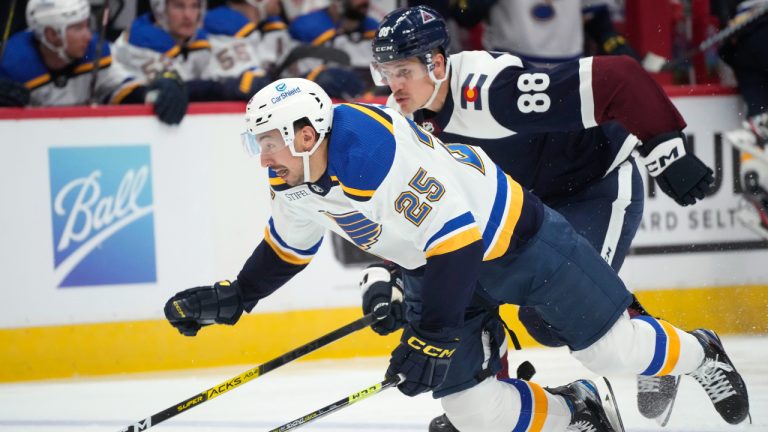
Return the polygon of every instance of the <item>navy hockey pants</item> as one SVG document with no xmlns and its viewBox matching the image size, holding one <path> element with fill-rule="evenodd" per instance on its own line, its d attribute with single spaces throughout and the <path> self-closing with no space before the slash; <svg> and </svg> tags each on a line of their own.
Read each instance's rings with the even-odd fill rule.
<svg viewBox="0 0 768 432">
<path fill-rule="evenodd" d="M 577 233 L 560 214 L 545 206 L 543 223 L 538 233 L 524 246 L 497 259 L 483 263 L 477 289 L 480 295 L 498 304 L 508 303 L 531 307 L 547 322 L 556 336 L 574 350 L 585 349 L 607 332 L 631 302 L 631 295 L 615 272 L 598 254 L 589 242 Z M 468 312 L 460 338 L 462 342 L 454 356 L 445 381 L 432 393 L 436 399 L 474 386 L 482 370 L 488 369 L 494 374 L 500 370 L 498 343 L 503 336 L 502 325 L 488 312 L 475 308 Z M 422 276 L 417 272 L 405 272 L 405 295 L 408 322 L 419 320 L 421 311 L 420 296 Z"/>
</svg>

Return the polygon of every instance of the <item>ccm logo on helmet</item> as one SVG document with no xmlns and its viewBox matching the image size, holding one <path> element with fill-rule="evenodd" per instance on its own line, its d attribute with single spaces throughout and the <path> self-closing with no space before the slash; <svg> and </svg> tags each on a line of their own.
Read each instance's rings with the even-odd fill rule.
<svg viewBox="0 0 768 432">
<path fill-rule="evenodd" d="M 450 350 L 437 347 L 428 344 L 414 336 L 413 336 L 406 341 L 410 347 L 427 355 L 431 357 L 442 358 L 450 358 L 456 350 L 454 349 Z"/>
<path fill-rule="evenodd" d="M 301 93 L 301 89 L 298 87 L 288 90 L 286 90 L 287 87 L 285 83 L 281 83 L 274 87 L 280 93 L 276 96 L 271 98 L 271 103 L 276 104 L 285 99 L 291 96 L 296 94 Z"/>
</svg>

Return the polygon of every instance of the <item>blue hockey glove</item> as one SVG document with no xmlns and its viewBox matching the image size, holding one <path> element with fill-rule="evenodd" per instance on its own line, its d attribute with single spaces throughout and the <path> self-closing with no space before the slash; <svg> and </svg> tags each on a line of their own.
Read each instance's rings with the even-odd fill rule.
<svg viewBox="0 0 768 432">
<path fill-rule="evenodd" d="M 14 81 L 0 78 L 0 107 L 23 107 L 28 105 L 30 101 L 30 91 L 23 85 Z"/>
<path fill-rule="evenodd" d="M 185 85 L 175 73 L 171 72 L 165 72 L 158 78 L 151 82 L 148 88 L 149 92 L 152 96 L 154 107 L 154 111 L 159 120 L 170 125 L 179 124 L 186 113 L 189 100 L 189 97 Z"/>
<path fill-rule="evenodd" d="M 403 332 L 400 343 L 392 352 L 389 367 L 386 373 L 386 377 L 391 377 L 401 373 L 405 376 L 405 380 L 398 387 L 403 394 L 413 396 L 435 389 L 444 381 L 452 358 L 460 342 L 451 332 L 432 332 L 419 329 L 418 323 L 413 323 L 406 326 Z"/>
<path fill-rule="evenodd" d="M 687 148 L 685 136 L 680 132 L 664 134 L 650 140 L 638 148 L 643 156 L 641 160 L 650 174 L 654 177 L 661 190 L 676 201 L 681 206 L 691 205 L 705 197 L 714 181 L 712 169 L 707 166 Z"/>
<path fill-rule="evenodd" d="M 380 335 L 386 335 L 398 330 L 406 324 L 405 315 L 405 307 L 403 301 L 403 290 L 400 269 L 396 264 L 388 262 L 369 265 L 364 271 L 359 285 L 362 292 L 362 305 L 363 313 L 367 315 L 373 311 L 386 313 L 386 317 L 373 324 L 372 329 Z"/>
<path fill-rule="evenodd" d="M 312 72 L 307 76 L 310 80 L 314 81 L 332 98 L 349 100 L 361 95 L 365 89 L 365 83 L 354 71 L 342 68 L 334 67 L 322 69 L 314 78 L 310 78 Z"/>
<path fill-rule="evenodd" d="M 200 329 L 204 326 L 216 323 L 232 325 L 236 323 L 243 312 L 243 306 L 238 282 L 220 281 L 211 286 L 204 286 L 191 288 L 178 293 L 168 300 L 164 308 L 165 315 L 171 325 L 178 329 L 180 333 L 186 336 L 195 336 Z"/>
</svg>

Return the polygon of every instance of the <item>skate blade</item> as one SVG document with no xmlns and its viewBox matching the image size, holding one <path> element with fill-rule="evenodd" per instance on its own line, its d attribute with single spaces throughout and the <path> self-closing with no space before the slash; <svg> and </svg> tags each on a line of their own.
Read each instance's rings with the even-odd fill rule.
<svg viewBox="0 0 768 432">
<path fill-rule="evenodd" d="M 608 391 L 605 397 L 605 403 L 602 404 L 607 417 L 613 428 L 617 432 L 625 432 L 625 430 L 612 387 L 609 380 L 603 376 L 603 379 L 607 386 Z"/>
<path fill-rule="evenodd" d="M 674 390 L 672 399 L 669 405 L 661 415 L 656 418 L 657 423 L 662 427 L 666 426 L 671 416 L 672 411 L 675 403 L 677 393 L 681 379 L 681 377 L 677 376 Z"/>
</svg>

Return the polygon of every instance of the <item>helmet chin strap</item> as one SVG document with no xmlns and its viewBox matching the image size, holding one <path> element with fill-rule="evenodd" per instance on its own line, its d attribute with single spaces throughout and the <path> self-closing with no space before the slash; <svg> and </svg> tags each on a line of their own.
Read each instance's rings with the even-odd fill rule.
<svg viewBox="0 0 768 432">
<path fill-rule="evenodd" d="M 437 79 L 434 74 L 434 68 L 428 71 L 428 75 L 430 79 L 434 84 L 434 88 L 432 93 L 428 100 L 419 109 L 424 109 L 430 106 L 434 101 L 444 81 L 446 81 L 450 74 L 450 58 L 446 58 L 446 69 L 444 77 L 441 79 Z"/>
<path fill-rule="evenodd" d="M 58 47 L 54 46 L 47 38 L 43 32 L 42 37 L 39 38 L 41 43 L 47 48 L 56 53 L 57 56 L 62 60 L 67 63 L 71 63 L 74 59 L 70 58 L 66 53 L 67 44 L 66 33 L 66 25 L 62 28 L 54 28 L 54 31 L 56 31 L 60 38 L 62 42 L 62 46 Z"/>
<path fill-rule="evenodd" d="M 304 183 L 311 183 L 310 161 L 310 157 L 319 147 L 326 135 L 325 131 L 323 133 L 319 133 L 316 141 L 312 148 L 308 151 L 302 152 L 297 152 L 295 149 L 295 137 L 292 138 L 291 143 L 289 147 L 293 155 L 302 157 L 303 169 Z"/>
</svg>

